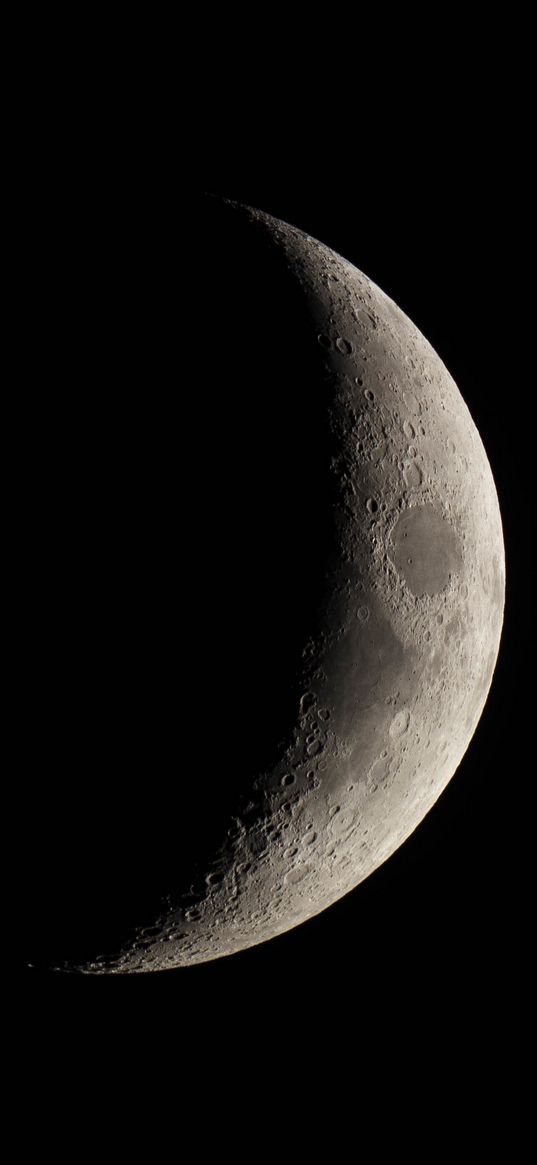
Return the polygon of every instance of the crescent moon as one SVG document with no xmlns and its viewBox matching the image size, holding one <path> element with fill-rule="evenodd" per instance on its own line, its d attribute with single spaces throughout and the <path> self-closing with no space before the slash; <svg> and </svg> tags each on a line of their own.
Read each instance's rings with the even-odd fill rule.
<svg viewBox="0 0 537 1165">
<path fill-rule="evenodd" d="M 273 468 L 290 461 L 283 446 L 290 431 L 301 467 L 294 480 L 286 468 L 286 496 L 293 515 L 278 558 L 278 534 L 270 531 L 271 494 L 260 503 L 269 551 L 264 569 L 258 549 L 251 577 L 270 576 L 278 603 L 292 602 L 298 649 L 296 666 L 274 684 L 275 666 L 256 721 L 254 696 L 245 695 L 254 736 L 262 737 L 274 716 L 274 747 L 259 757 L 240 784 L 218 794 L 218 837 L 212 837 L 191 878 L 171 880 L 156 917 L 137 929 L 121 948 L 77 965 L 85 973 L 137 973 L 202 963 L 260 944 L 306 921 L 346 895 L 390 857 L 426 816 L 459 766 L 484 708 L 499 649 L 504 603 L 505 571 L 501 517 L 491 469 L 476 426 L 448 369 L 415 325 L 375 283 L 332 249 L 290 225 L 257 210 L 224 200 L 206 199 L 196 246 L 209 239 L 196 301 L 204 322 L 195 342 L 211 367 L 198 409 L 218 412 L 218 386 L 251 383 L 251 427 L 244 440 L 248 476 L 256 473 L 251 432 L 269 424 Z M 266 421 L 255 386 L 266 355 L 279 421 Z M 251 623 L 249 634 L 269 654 L 271 634 L 278 635 L 279 615 L 263 640 L 262 611 L 250 609 L 247 594 L 240 599 Z M 221 786 L 240 746 L 241 731 L 224 750 L 219 769 Z M 232 571 L 233 537 L 217 554 L 219 575 Z M 208 657 L 209 687 L 226 688 L 226 678 Z M 208 524 L 226 524 L 214 495 L 209 504 Z M 294 394 L 299 396 L 305 447 L 300 443 Z M 204 743 L 198 740 L 195 765 L 204 766 Z M 241 717 L 241 683 L 233 691 L 237 715 Z M 233 276 L 235 292 L 226 306 L 226 284 Z M 217 337 L 211 341 L 211 319 L 217 314 Z M 237 312 L 236 287 L 242 288 L 242 309 Z M 188 826 L 203 832 L 203 810 L 199 821 Z M 315 592 L 310 605 L 305 579 Z M 305 608 L 311 625 L 300 623 Z M 295 409 L 289 431 L 285 417 Z M 252 672 L 241 682 L 255 684 Z"/>
</svg>

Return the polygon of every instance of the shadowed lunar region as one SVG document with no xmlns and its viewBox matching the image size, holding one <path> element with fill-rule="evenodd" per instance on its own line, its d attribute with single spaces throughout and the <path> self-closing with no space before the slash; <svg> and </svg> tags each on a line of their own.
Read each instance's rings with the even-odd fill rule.
<svg viewBox="0 0 537 1165">
<path fill-rule="evenodd" d="M 498 652 L 504 607 L 504 552 L 499 506 L 487 456 L 468 409 L 444 364 L 414 324 L 373 282 L 329 247 L 268 214 L 208 196 L 193 205 L 178 255 L 162 280 L 163 246 L 136 256 L 110 304 L 90 319 L 96 337 L 114 312 L 114 369 L 97 396 L 89 383 L 77 388 L 71 431 L 85 434 L 74 446 L 67 503 L 64 474 L 57 488 L 58 548 L 49 530 L 47 550 L 53 597 L 63 579 L 65 633 L 54 685 L 55 717 L 44 716 L 41 744 L 56 774 L 35 811 L 54 838 L 39 864 L 46 887 L 34 931 L 37 960 L 61 968 L 94 973 L 146 972 L 206 962 L 266 941 L 324 910 L 367 878 L 417 827 L 453 776 L 474 733 L 488 693 Z M 44 598 L 40 626 L 52 624 Z M 47 658 L 47 643 L 36 649 L 36 660 Z"/>
</svg>

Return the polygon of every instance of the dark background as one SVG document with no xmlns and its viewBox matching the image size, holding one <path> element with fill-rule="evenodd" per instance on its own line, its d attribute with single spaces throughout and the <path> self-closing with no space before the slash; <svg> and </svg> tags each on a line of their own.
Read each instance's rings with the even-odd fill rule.
<svg viewBox="0 0 537 1165">
<path fill-rule="evenodd" d="M 257 108 L 244 128 L 234 105 L 222 112 L 216 95 L 208 113 L 184 110 L 172 138 L 154 127 L 142 132 L 135 117 L 118 144 L 104 136 L 90 146 L 93 163 L 113 183 L 128 180 L 165 190 L 167 205 L 177 201 L 177 231 L 189 230 L 181 215 L 185 188 L 208 190 L 257 206 L 313 234 L 360 267 L 410 316 L 441 356 L 458 385 L 482 437 L 496 482 L 504 526 L 507 566 L 507 602 L 500 654 L 486 708 L 464 760 L 442 797 L 410 839 L 372 877 L 325 913 L 274 941 L 212 964 L 142 977 L 86 978 L 22 970 L 18 1008 L 31 1042 L 89 1039 L 92 1023 L 107 1048 L 117 1038 L 121 1057 L 152 1029 L 159 1044 L 169 1035 L 183 1057 L 195 1057 L 198 1069 L 220 1044 L 246 1046 L 254 1060 L 277 1058 L 310 1042 L 316 1030 L 328 1047 L 333 1036 L 340 1046 L 346 1028 L 367 1047 L 374 1040 L 375 1012 L 391 1030 L 394 1041 L 412 1039 L 412 1025 L 436 1029 L 463 1015 L 468 1026 L 478 1020 L 493 1031 L 508 1025 L 526 958 L 527 907 L 518 838 L 530 780 L 527 733 L 520 731 L 519 713 L 527 624 L 522 592 L 527 522 L 519 481 L 519 461 L 529 453 L 524 404 L 529 357 L 520 304 L 520 276 L 526 267 L 522 200 L 524 179 L 516 137 L 491 108 L 485 122 L 445 108 L 426 130 L 412 119 L 403 128 L 391 107 L 372 143 L 359 121 L 342 129 L 328 119 L 322 133 L 312 132 L 310 118 Z M 44 152 L 48 174 L 66 163 L 65 136 L 60 133 L 55 151 L 48 140 Z"/>
</svg>

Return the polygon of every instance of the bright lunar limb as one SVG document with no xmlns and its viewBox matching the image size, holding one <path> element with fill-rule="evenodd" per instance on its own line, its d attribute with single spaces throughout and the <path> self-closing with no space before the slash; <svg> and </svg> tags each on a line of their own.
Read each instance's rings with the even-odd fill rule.
<svg viewBox="0 0 537 1165">
<path fill-rule="evenodd" d="M 202 237 L 210 236 L 195 304 L 202 318 L 203 401 L 209 415 L 220 388 L 251 381 L 252 432 L 271 424 L 256 403 L 258 378 L 276 402 L 271 434 L 273 464 L 282 464 L 292 516 L 278 569 L 271 567 L 279 545 L 276 531 L 264 566 L 256 560 L 255 578 L 273 569 L 273 594 L 282 575 L 289 584 L 274 601 L 286 601 L 301 569 L 300 592 L 289 599 L 303 612 L 308 576 L 316 593 L 309 626 L 297 624 L 297 663 L 293 673 L 279 675 L 278 689 L 290 688 L 292 708 L 278 726 L 277 744 L 225 798 L 220 787 L 218 815 L 221 826 L 191 879 L 169 880 L 158 914 L 119 948 L 79 964 L 78 969 L 90 973 L 131 973 L 179 967 L 215 959 L 265 941 L 311 918 L 357 886 L 394 852 L 424 818 L 456 770 L 473 735 L 489 690 L 499 647 L 504 605 L 504 550 L 497 494 L 484 447 L 465 402 L 443 362 L 414 324 L 378 286 L 329 247 L 270 215 L 223 200 L 206 199 L 197 221 Z M 309 413 L 315 413 L 315 433 L 305 454 L 300 445 L 301 423 L 285 420 L 297 397 L 307 430 Z M 219 762 L 221 787 L 240 747 L 240 730 L 231 740 L 229 730 Z M 290 433 L 299 457 L 311 459 L 292 480 L 289 451 L 279 449 Z M 262 651 L 270 652 L 269 634 L 262 640 L 266 605 L 251 615 L 250 636 L 261 635 Z M 242 699 L 249 700 L 250 673 L 235 682 L 234 706 L 240 722 Z M 235 501 L 255 472 L 252 436 L 244 435 L 248 475 L 237 487 Z M 216 495 L 207 513 L 207 539 L 220 512 Z M 264 524 L 270 528 L 271 490 L 261 504 Z M 215 662 L 210 673 L 219 692 L 227 683 Z M 271 721 L 270 712 L 259 716 L 260 736 Z M 224 302 L 227 280 L 233 280 L 232 303 Z M 231 540 L 224 567 L 229 572 L 235 549 Z M 247 712 L 256 719 L 253 697 Z"/>
</svg>

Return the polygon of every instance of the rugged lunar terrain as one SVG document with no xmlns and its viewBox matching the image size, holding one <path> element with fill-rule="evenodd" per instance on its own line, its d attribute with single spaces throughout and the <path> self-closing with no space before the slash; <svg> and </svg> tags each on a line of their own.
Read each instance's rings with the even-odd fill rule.
<svg viewBox="0 0 537 1165">
<path fill-rule="evenodd" d="M 296 693 L 292 722 L 281 734 L 279 750 L 231 798 L 222 819 L 222 836 L 188 885 L 168 886 L 158 916 L 120 948 L 78 966 L 81 971 L 97 973 L 145 972 L 212 960 L 274 937 L 325 909 L 371 874 L 414 830 L 452 777 L 471 739 L 486 700 L 498 651 L 504 605 L 504 556 L 501 523 L 494 483 L 484 447 L 460 392 L 438 355 L 410 320 L 372 281 L 331 249 L 293 227 L 255 210 L 227 203 L 219 208 L 223 230 L 239 229 L 276 256 L 283 287 L 287 280 L 303 304 L 305 321 L 299 336 L 318 378 L 310 387 L 327 427 L 330 547 L 326 554 L 316 618 L 303 641 L 292 691 Z M 310 540 L 303 553 L 314 554 Z"/>
</svg>

